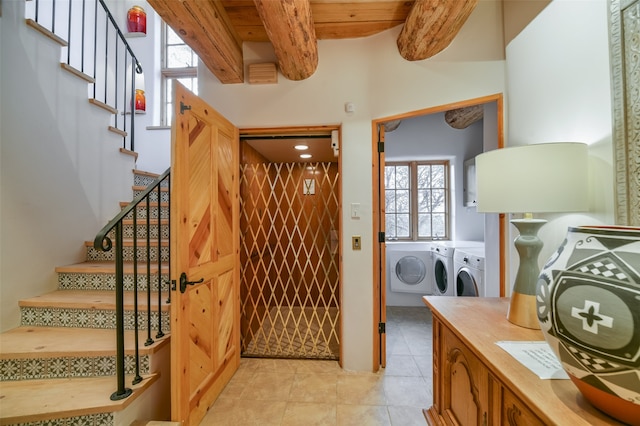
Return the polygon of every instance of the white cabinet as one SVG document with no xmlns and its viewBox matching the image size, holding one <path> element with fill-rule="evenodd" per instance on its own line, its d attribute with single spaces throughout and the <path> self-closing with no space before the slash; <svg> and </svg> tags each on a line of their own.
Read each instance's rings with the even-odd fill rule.
<svg viewBox="0 0 640 426">
<path fill-rule="evenodd" d="M 472 158 L 464 161 L 464 180 L 463 184 L 464 198 L 464 205 L 468 207 L 473 207 L 477 205 L 476 174 L 475 158 Z"/>
</svg>

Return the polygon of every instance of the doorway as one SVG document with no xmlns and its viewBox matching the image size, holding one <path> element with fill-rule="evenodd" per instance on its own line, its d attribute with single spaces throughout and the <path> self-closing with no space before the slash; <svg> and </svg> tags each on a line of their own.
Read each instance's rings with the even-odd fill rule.
<svg viewBox="0 0 640 426">
<path fill-rule="evenodd" d="M 485 118 L 485 133 L 488 126 L 493 134 L 490 146 L 485 145 L 485 149 L 501 148 L 504 144 L 503 137 L 503 103 L 501 94 L 488 96 L 454 103 L 375 120 L 372 123 L 374 137 L 373 144 L 373 233 L 380 235 L 379 243 L 374 246 L 373 254 L 374 276 L 374 323 L 379 325 L 373 332 L 374 336 L 373 360 L 374 370 L 386 365 L 386 332 L 387 276 L 385 231 L 386 226 L 385 177 L 385 140 L 388 136 L 388 132 L 396 127 L 404 120 L 438 113 L 442 115 L 448 111 L 461 111 L 465 113 L 479 108 L 482 113 L 482 105 L 493 105 L 490 121 L 486 121 L 489 117 Z M 494 281 L 499 281 L 499 295 L 504 296 L 505 267 L 504 260 L 504 245 L 505 227 L 504 215 L 500 215 L 490 228 L 485 228 L 485 239 L 489 240 L 499 253 L 494 256 L 491 273 L 496 275 Z M 487 134 L 483 133 L 483 138 L 486 144 Z M 457 129 L 454 125 L 447 120 L 448 124 Z M 425 244 L 430 239 L 424 239 Z M 458 117 L 465 116 L 458 113 Z M 462 187 L 462 181 L 458 186 Z"/>
<path fill-rule="evenodd" d="M 325 127 L 318 128 L 257 129 L 240 131 L 240 251 L 241 355 L 247 357 L 318 359 L 338 360 L 340 356 L 340 200 L 339 127 Z"/>
</svg>

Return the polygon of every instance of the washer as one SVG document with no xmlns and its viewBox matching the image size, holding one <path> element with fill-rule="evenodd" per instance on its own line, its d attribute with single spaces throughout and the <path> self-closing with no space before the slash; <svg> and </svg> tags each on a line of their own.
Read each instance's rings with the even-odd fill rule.
<svg viewBox="0 0 640 426">
<path fill-rule="evenodd" d="M 455 296 L 454 274 L 453 259 L 454 248 L 444 244 L 436 243 L 433 247 L 434 282 L 433 289 L 433 294 L 439 296 Z"/>
<path fill-rule="evenodd" d="M 432 247 L 433 252 L 434 280 L 433 291 L 434 295 L 445 296 L 456 296 L 456 271 L 453 260 L 455 251 L 459 248 L 465 248 L 472 247 L 484 249 L 484 242 L 480 241 L 470 241 L 460 240 L 458 241 L 435 241 Z"/>
<path fill-rule="evenodd" d="M 411 293 L 419 293 L 425 295 L 433 294 L 432 277 L 431 273 L 432 267 L 430 250 L 428 248 L 421 250 L 391 250 L 387 252 L 387 256 L 389 268 L 390 286 L 392 292 Z"/>
<path fill-rule="evenodd" d="M 466 248 L 456 248 L 453 259 L 456 272 L 456 296 L 485 297 L 484 278 L 484 265 L 485 261 L 483 248 L 475 247 L 468 247 Z"/>
</svg>

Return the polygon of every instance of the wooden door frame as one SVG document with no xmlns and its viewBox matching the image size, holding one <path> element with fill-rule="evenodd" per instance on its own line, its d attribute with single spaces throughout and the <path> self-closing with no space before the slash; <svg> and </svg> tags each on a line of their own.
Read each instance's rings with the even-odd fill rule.
<svg viewBox="0 0 640 426">
<path fill-rule="evenodd" d="M 377 236 L 380 229 L 381 220 L 384 214 L 384 207 L 381 201 L 380 193 L 384 185 L 380 178 L 381 174 L 378 147 L 378 127 L 389 121 L 406 119 L 431 114 L 444 112 L 449 110 L 489 103 L 496 102 L 497 106 L 497 148 L 504 148 L 504 108 L 503 93 L 496 94 L 432 107 L 424 109 L 372 120 L 372 207 L 372 220 L 373 226 L 372 235 Z M 386 286 L 386 269 L 384 252 L 385 242 L 374 243 L 373 252 L 373 320 L 372 324 L 373 342 L 372 354 L 373 360 L 373 372 L 378 371 L 380 366 L 381 337 L 378 328 L 381 317 L 386 315 L 381 314 L 382 310 L 386 311 Z M 499 259 L 500 297 L 505 297 L 506 263 L 506 258 L 505 254 L 506 244 L 505 240 L 507 233 L 505 215 L 499 214 Z"/>
<path fill-rule="evenodd" d="M 340 344 L 338 364 L 343 367 L 343 345 L 342 332 L 344 328 L 343 323 L 344 316 L 342 312 L 343 300 L 343 268 L 342 263 L 343 255 L 342 232 L 343 228 L 342 211 L 342 139 L 342 128 L 341 124 L 335 124 L 333 125 L 286 126 L 280 127 L 255 127 L 239 128 L 239 139 L 238 143 L 242 144 L 242 136 L 289 135 L 314 135 L 330 133 L 334 130 L 338 130 L 338 192 L 339 219 L 338 228 L 338 275 L 339 309 L 340 315 L 338 336 Z M 239 158 L 239 163 L 243 159 Z M 240 151 L 241 146 L 237 147 Z"/>
</svg>

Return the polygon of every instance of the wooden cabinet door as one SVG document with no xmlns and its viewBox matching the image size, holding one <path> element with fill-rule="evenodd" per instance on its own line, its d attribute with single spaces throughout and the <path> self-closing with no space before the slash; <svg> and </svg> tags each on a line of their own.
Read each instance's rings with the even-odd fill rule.
<svg viewBox="0 0 640 426">
<path fill-rule="evenodd" d="M 177 289 L 172 292 L 171 315 L 171 382 L 172 419 L 186 425 L 198 425 L 205 414 L 237 369 L 240 361 L 239 312 L 239 263 L 238 130 L 210 106 L 176 82 L 174 90 L 175 120 L 172 128 L 171 247 L 171 279 L 175 281 Z"/>
<path fill-rule="evenodd" d="M 440 367 L 443 380 L 441 391 L 442 395 L 440 399 L 442 404 L 441 411 L 443 417 L 452 423 L 466 426 L 487 425 L 489 416 L 488 410 L 489 404 L 488 398 L 489 376 L 487 369 L 446 327 L 442 330 L 443 348 L 443 363 Z"/>
</svg>

